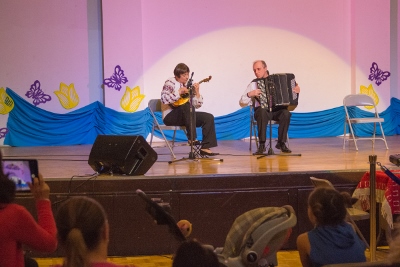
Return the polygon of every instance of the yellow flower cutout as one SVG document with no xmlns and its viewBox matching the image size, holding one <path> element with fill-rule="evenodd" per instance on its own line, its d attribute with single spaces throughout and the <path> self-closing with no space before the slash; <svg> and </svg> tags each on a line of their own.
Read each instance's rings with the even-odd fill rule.
<svg viewBox="0 0 400 267">
<path fill-rule="evenodd" d="M 140 88 L 141 87 L 137 86 L 132 89 L 131 90 L 129 86 L 126 86 L 126 90 L 121 100 L 120 104 L 123 109 L 128 112 L 133 112 L 137 110 L 142 100 L 144 99 L 145 95 L 141 94 L 140 93 Z"/>
<path fill-rule="evenodd" d="M 59 100 L 61 105 L 66 109 L 71 109 L 75 107 L 79 104 L 79 97 L 75 90 L 74 85 L 72 82 L 69 86 L 61 82 L 60 85 L 59 91 L 54 91 Z"/>
<path fill-rule="evenodd" d="M 360 87 L 360 93 L 363 94 L 369 95 L 374 101 L 375 105 L 378 105 L 379 101 L 379 98 L 372 85 L 371 83 L 368 87 L 366 87 L 362 85 Z M 374 107 L 372 106 L 365 106 L 366 109 L 371 109 Z"/>
<path fill-rule="evenodd" d="M 0 114 L 6 114 L 10 112 L 13 108 L 14 106 L 14 102 L 12 98 L 8 95 L 3 87 L 1 87 L 0 90 Z"/>
</svg>

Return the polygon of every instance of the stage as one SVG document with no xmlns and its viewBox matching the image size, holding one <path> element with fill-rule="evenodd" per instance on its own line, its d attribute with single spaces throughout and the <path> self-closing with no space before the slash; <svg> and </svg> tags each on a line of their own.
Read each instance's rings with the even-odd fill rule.
<svg viewBox="0 0 400 267">
<path fill-rule="evenodd" d="M 387 136 L 389 150 L 385 149 L 383 141 L 377 140 L 373 150 L 370 141 L 358 141 L 360 150 L 356 151 L 353 143 L 347 144 L 345 149 L 342 148 L 343 139 L 341 137 L 323 138 L 290 139 L 290 148 L 293 153 L 277 155 L 281 152 L 276 149 L 274 139 L 272 146 L 276 155 L 268 156 L 258 160 L 249 150 L 249 140 L 220 141 L 218 146 L 212 150 L 221 153 L 217 158 L 224 162 L 204 160 L 197 161 L 185 160 L 169 164 L 168 161 L 172 160 L 170 153 L 164 142 L 153 143 L 153 149 L 158 153 L 158 160 L 147 172 L 144 177 L 209 175 L 260 174 L 268 175 L 285 172 L 315 172 L 365 171 L 369 169 L 369 155 L 377 155 L 377 160 L 388 167 L 396 168 L 389 160 L 389 155 L 400 153 L 400 136 Z M 45 178 L 56 179 L 68 179 L 75 175 L 85 175 L 94 173 L 93 169 L 87 164 L 92 145 L 80 145 L 75 146 L 31 147 L 11 147 L 3 146 L 1 149 L 5 158 L 34 158 L 38 159 L 40 171 Z M 174 149 L 177 159 L 188 158 L 190 150 L 190 146 L 178 142 Z M 252 148 L 253 152 L 257 151 L 253 141 Z M 145 178 L 133 176 L 132 179 Z"/>
<path fill-rule="evenodd" d="M 222 160 L 185 160 L 169 163 L 172 159 L 168 149 L 163 142 L 153 143 L 153 148 L 157 153 L 158 159 L 144 175 L 133 176 L 119 175 L 103 175 L 93 178 L 94 170 L 87 164 L 92 145 L 56 147 L 1 147 L 4 158 L 36 158 L 39 163 L 39 170 L 51 187 L 51 196 L 55 212 L 58 204 L 71 195 L 87 195 L 95 198 L 103 204 L 109 216 L 111 231 L 110 256 L 135 255 L 154 255 L 174 252 L 177 244 L 173 236 L 162 226 L 153 226 L 151 217 L 145 210 L 145 203 L 134 193 L 139 188 L 150 196 L 159 198 L 171 206 L 171 214 L 176 220 L 187 219 L 193 224 L 192 236 L 203 242 L 217 246 L 223 246 L 226 235 L 235 218 L 244 212 L 257 207 L 293 205 L 298 217 L 298 222 L 286 248 L 295 249 L 295 239 L 299 233 L 309 230 L 311 226 L 306 216 L 306 199 L 312 188 L 309 176 L 328 179 L 340 190 L 353 191 L 364 173 L 370 169 L 369 155 L 377 155 L 377 161 L 394 171 L 400 169 L 389 161 L 389 155 L 400 153 L 400 136 L 387 136 L 389 150 L 385 149 L 383 141 L 376 141 L 374 150 L 370 141 L 358 141 L 358 152 L 351 141 L 344 150 L 342 137 L 302 139 L 290 139 L 290 148 L 293 154 L 280 154 L 273 140 L 273 147 L 276 154 L 257 159 L 249 150 L 249 140 L 221 141 L 213 151 L 221 154 L 215 158 Z M 174 149 L 177 159 L 188 158 L 191 147 L 180 143 Z M 30 198 L 25 194 L 19 194 L 16 201 L 35 211 Z M 253 143 L 253 152 L 257 149 Z"/>
</svg>

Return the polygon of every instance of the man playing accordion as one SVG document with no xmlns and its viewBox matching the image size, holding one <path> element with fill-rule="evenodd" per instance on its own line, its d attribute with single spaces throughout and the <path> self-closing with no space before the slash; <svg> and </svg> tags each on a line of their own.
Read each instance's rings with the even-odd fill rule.
<svg viewBox="0 0 400 267">
<path fill-rule="evenodd" d="M 289 105 L 279 105 L 273 106 L 271 103 L 271 96 L 266 96 L 266 91 L 267 83 L 262 89 L 257 82 L 261 80 L 266 81 L 269 74 L 265 61 L 261 60 L 258 60 L 253 63 L 253 70 L 256 77 L 248 86 L 241 98 L 239 102 L 240 106 L 244 107 L 250 105 L 254 105 L 254 115 L 258 128 L 259 148 L 255 154 L 263 154 L 266 150 L 265 144 L 266 140 L 266 127 L 271 119 L 278 122 L 279 125 L 278 130 L 278 141 L 275 147 L 286 153 L 291 153 L 291 150 L 286 145 L 288 131 L 290 122 L 291 114 L 288 109 Z M 300 92 L 300 88 L 297 83 L 294 82 L 292 92 L 297 94 Z"/>
</svg>

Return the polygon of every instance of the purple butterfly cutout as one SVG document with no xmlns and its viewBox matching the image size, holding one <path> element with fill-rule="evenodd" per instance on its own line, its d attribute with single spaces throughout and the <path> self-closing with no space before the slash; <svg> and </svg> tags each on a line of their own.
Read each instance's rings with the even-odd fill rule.
<svg viewBox="0 0 400 267">
<path fill-rule="evenodd" d="M 375 62 L 373 62 L 371 67 L 370 70 L 370 74 L 368 79 L 371 81 L 375 80 L 375 82 L 378 86 L 390 76 L 390 72 L 388 71 L 382 71 L 382 70 L 378 68 L 378 64 Z"/>
<path fill-rule="evenodd" d="M 120 91 L 121 87 L 121 84 L 124 84 L 128 82 L 128 79 L 124 76 L 124 72 L 118 64 L 115 68 L 114 72 L 110 78 L 108 78 L 104 79 L 104 84 L 111 88 L 113 88 L 119 91 Z"/>
<path fill-rule="evenodd" d="M 9 131 L 8 128 L 1 128 L 0 131 L 0 139 L 5 138 L 5 136 L 8 132 Z"/>
<path fill-rule="evenodd" d="M 36 107 L 37 106 L 42 103 L 46 103 L 46 102 L 51 100 L 51 96 L 44 93 L 40 87 L 40 83 L 37 79 L 30 87 L 29 91 L 24 95 L 28 97 L 29 98 L 33 98 L 33 103 Z"/>
</svg>

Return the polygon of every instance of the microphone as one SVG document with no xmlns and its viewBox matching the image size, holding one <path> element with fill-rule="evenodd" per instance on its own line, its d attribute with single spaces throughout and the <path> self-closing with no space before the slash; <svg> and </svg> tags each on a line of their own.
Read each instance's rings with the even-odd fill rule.
<svg viewBox="0 0 400 267">
<path fill-rule="evenodd" d="M 193 79 L 192 78 L 194 74 L 194 72 L 192 72 L 191 75 L 190 79 L 188 80 L 187 85 L 186 87 L 189 88 L 193 85 L 192 84 Z"/>
</svg>

